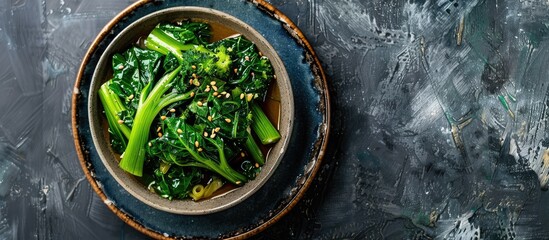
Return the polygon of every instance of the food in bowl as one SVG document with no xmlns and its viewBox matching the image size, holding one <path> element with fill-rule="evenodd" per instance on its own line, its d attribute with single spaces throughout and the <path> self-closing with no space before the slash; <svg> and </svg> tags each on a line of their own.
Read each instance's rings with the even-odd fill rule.
<svg viewBox="0 0 549 240">
<path fill-rule="evenodd" d="M 177 23 L 160 23 L 144 39 L 125 51 L 112 55 L 112 78 L 102 84 L 98 92 L 108 124 L 111 148 L 120 155 L 120 169 L 139 177 L 148 189 L 167 199 L 180 199 L 191 198 L 196 201 L 210 197 L 225 185 L 240 186 L 255 178 L 265 161 L 265 153 L 269 145 L 278 141 L 281 136 L 273 124 L 266 116 L 260 102 L 266 97 L 270 82 L 276 77 L 270 60 L 259 51 L 255 44 L 239 34 L 211 42 L 211 27 L 207 22 L 182 21 Z"/>
</svg>

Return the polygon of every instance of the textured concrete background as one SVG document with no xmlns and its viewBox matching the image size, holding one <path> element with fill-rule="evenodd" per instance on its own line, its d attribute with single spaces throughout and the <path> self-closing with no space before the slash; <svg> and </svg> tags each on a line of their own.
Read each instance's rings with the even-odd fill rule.
<svg viewBox="0 0 549 240">
<path fill-rule="evenodd" d="M 327 71 L 332 98 L 332 133 L 328 155 L 320 174 L 303 201 L 280 222 L 256 238 L 263 239 L 430 239 L 473 239 L 477 237 L 489 239 L 549 239 L 549 195 L 545 190 L 548 184 L 549 154 L 548 118 L 549 2 L 540 0 L 432 0 L 362 0 L 329 1 L 325 0 L 272 0 L 271 2 L 298 25 L 313 45 Z M 80 61 L 93 38 L 110 19 L 133 1 L 33 0 L 1 0 L 0 5 L 0 143 L 0 239 L 146 239 L 141 234 L 127 226 L 108 210 L 87 183 L 80 168 L 73 145 L 70 124 L 70 102 L 75 75 Z"/>
</svg>

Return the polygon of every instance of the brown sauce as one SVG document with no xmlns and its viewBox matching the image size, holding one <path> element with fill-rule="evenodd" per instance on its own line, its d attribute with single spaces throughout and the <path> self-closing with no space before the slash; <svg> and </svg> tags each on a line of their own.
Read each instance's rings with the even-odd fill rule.
<svg viewBox="0 0 549 240">
<path fill-rule="evenodd" d="M 276 79 L 273 79 L 269 87 L 265 100 L 261 105 L 263 110 L 273 125 L 280 131 L 280 118 L 281 110 L 281 98 L 279 88 Z M 212 22 L 206 22 L 210 25 L 212 34 L 211 39 L 211 43 L 238 34 L 237 32 L 218 23 Z M 238 187 L 230 183 L 225 183 L 222 187 L 213 193 L 210 197 L 199 200 L 200 201 L 213 198 L 227 193 L 237 188 Z M 110 136 L 108 132 L 108 123 L 106 117 L 101 113 L 102 118 L 103 133 L 108 142 L 110 142 Z M 267 161 L 272 145 L 262 145 L 258 139 L 254 136 Z M 136 42 L 136 44 L 144 49 L 144 40 L 147 36 L 139 38 Z M 118 161 L 120 161 L 120 155 L 112 151 Z M 112 77 L 112 71 L 108 74 L 109 78 L 106 81 Z M 139 177 L 136 177 L 138 181 L 142 182 Z"/>
</svg>

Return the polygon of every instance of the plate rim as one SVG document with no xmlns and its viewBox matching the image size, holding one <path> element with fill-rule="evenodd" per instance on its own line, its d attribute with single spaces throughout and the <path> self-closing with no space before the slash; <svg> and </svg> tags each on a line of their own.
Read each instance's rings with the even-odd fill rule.
<svg viewBox="0 0 549 240">
<path fill-rule="evenodd" d="M 318 89 L 322 92 L 320 101 L 320 105 L 324 105 L 320 109 L 323 118 L 319 130 L 320 135 L 313 144 L 317 150 L 313 154 L 312 158 L 316 162 L 307 175 L 305 181 L 293 198 L 275 214 L 266 221 L 255 227 L 244 232 L 239 232 L 227 239 L 242 239 L 250 237 L 259 233 L 274 224 L 294 208 L 304 195 L 316 176 L 319 170 L 326 152 L 330 131 L 331 116 L 330 105 L 330 99 L 326 75 L 318 58 L 312 46 L 305 37 L 303 33 L 289 18 L 269 3 L 263 0 L 246 0 L 281 23 L 283 27 L 298 44 L 304 47 L 306 56 L 314 76 L 314 83 Z M 107 197 L 94 178 L 87 165 L 87 156 L 86 151 L 81 144 L 80 133 L 78 129 L 78 111 L 77 107 L 79 99 L 82 94 L 80 91 L 80 84 L 86 67 L 100 43 L 118 23 L 137 9 L 148 3 L 156 2 L 153 0 L 140 0 L 125 8 L 112 19 L 103 27 L 86 52 L 79 67 L 72 93 L 71 106 L 71 121 L 72 133 L 79 162 L 86 177 L 93 189 L 112 212 L 116 215 L 123 221 L 137 230 L 146 235 L 158 239 L 175 239 L 176 236 L 167 236 L 144 226 L 113 204 L 108 204 Z"/>
</svg>

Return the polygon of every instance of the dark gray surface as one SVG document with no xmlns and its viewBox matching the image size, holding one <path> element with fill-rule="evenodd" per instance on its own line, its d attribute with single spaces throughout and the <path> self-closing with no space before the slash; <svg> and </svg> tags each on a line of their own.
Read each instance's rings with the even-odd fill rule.
<svg viewBox="0 0 549 240">
<path fill-rule="evenodd" d="M 415 239 L 429 238 L 468 239 L 477 235 L 490 239 L 510 238 L 531 239 L 548 238 L 549 196 L 547 192 L 549 161 L 547 124 L 549 3 L 541 0 L 433 1 L 383 1 L 320 1 L 314 0 L 282 1 L 270 1 L 298 25 L 312 43 L 328 73 L 332 97 L 332 133 L 326 164 L 304 200 L 289 215 L 257 238 L 266 239 L 362 239 L 366 238 Z M 76 70 L 90 42 L 106 22 L 132 2 L 124 1 L 46 1 L 0 0 L 0 112 L 0 201 L 0 239 L 138 239 L 145 238 L 121 222 L 96 196 L 83 176 L 72 142 L 70 123 L 70 101 Z"/>
</svg>

